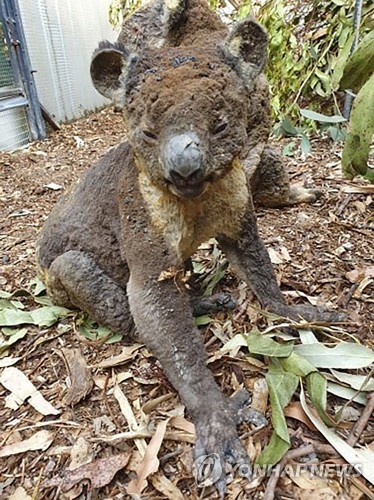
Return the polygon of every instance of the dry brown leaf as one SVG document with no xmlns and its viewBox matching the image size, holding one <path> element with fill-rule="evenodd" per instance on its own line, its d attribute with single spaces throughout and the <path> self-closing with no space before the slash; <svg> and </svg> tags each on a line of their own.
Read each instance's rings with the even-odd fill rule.
<svg viewBox="0 0 374 500">
<path fill-rule="evenodd" d="M 150 477 L 150 481 L 156 490 L 163 494 L 167 498 L 171 500 L 184 500 L 184 496 L 177 486 L 162 474 L 159 471 Z"/>
<path fill-rule="evenodd" d="M 125 346 L 122 348 L 122 352 L 118 355 L 104 360 L 97 364 L 91 365 L 91 368 L 107 368 L 116 366 L 124 363 L 134 358 L 137 352 L 142 346 L 142 344 L 136 344 L 129 346 Z"/>
<path fill-rule="evenodd" d="M 195 435 L 195 427 L 193 423 L 188 421 L 182 416 L 176 416 L 171 418 L 170 423 L 172 426 L 176 428 L 184 431 L 193 435 Z"/>
<path fill-rule="evenodd" d="M 28 495 L 25 489 L 21 486 L 20 485 L 13 493 L 13 494 L 8 497 L 8 500 L 31 500 L 31 496 Z"/>
<path fill-rule="evenodd" d="M 357 283 L 361 281 L 365 278 L 374 278 L 374 266 L 370 266 L 368 267 L 357 269 L 353 269 L 353 270 L 346 273 L 346 276 L 351 283 Z"/>
<path fill-rule="evenodd" d="M 170 279 L 174 279 L 176 278 L 178 274 L 178 270 L 176 267 L 172 266 L 169 268 L 161 272 L 158 278 L 158 281 L 164 281 Z"/>
<path fill-rule="evenodd" d="M 173 398 L 173 394 L 169 393 L 170 394 L 165 394 L 157 398 L 153 399 L 151 399 L 144 404 L 142 408 L 143 413 L 147 415 L 148 414 L 150 414 L 152 410 L 162 403 L 172 398 Z"/>
<path fill-rule="evenodd" d="M 159 465 L 159 461 L 157 457 L 160 448 L 165 435 L 168 420 L 164 420 L 159 423 L 155 432 L 147 448 L 144 456 L 139 466 L 136 471 L 137 475 L 137 478 L 131 481 L 127 486 L 126 490 L 128 494 L 141 495 L 142 491 L 147 487 L 147 477 L 157 472 Z"/>
<path fill-rule="evenodd" d="M 360 284 L 353 294 L 353 297 L 356 298 L 360 298 L 365 288 L 374 283 L 374 279 L 372 277 L 366 276 L 360 283 Z"/>
<path fill-rule="evenodd" d="M 139 425 L 134 414 L 130 404 L 127 398 L 123 392 L 118 385 L 115 385 L 113 392 L 114 397 L 116 398 L 119 404 L 121 411 L 125 418 L 128 424 L 130 429 L 134 430 L 139 428 Z M 142 456 L 145 454 L 147 446 L 145 439 L 135 439 L 135 443 L 138 449 Z"/>
<path fill-rule="evenodd" d="M 7 398 L 7 407 L 9 404 L 12 409 L 16 409 L 27 400 L 30 405 L 34 407 L 37 411 L 43 415 L 56 415 L 61 413 L 49 403 L 36 388 L 23 372 L 17 368 L 13 367 L 5 368 L 0 377 L 0 383 L 13 394 Z"/>
<path fill-rule="evenodd" d="M 77 349 L 62 349 L 63 360 L 64 360 L 68 371 L 71 384 L 66 393 L 63 401 L 65 405 L 73 406 L 86 397 L 91 391 L 94 385 L 91 372 L 81 351 L 82 350 L 75 348 Z"/>
<path fill-rule="evenodd" d="M 93 453 L 91 444 L 86 441 L 83 437 L 79 437 L 73 446 L 70 452 L 71 461 L 68 468 L 71 470 L 77 469 L 79 467 L 92 462 L 93 457 Z"/>
<path fill-rule="evenodd" d="M 327 487 L 322 489 L 312 490 L 300 490 L 294 491 L 295 495 L 295 500 L 309 500 L 313 497 L 313 500 L 337 500 L 342 497 L 335 494 L 331 488 Z"/>
<path fill-rule="evenodd" d="M 25 440 L 7 445 L 3 446 L 0 450 L 0 457 L 6 457 L 30 451 L 39 450 L 45 451 L 51 444 L 54 438 L 54 435 L 51 431 L 43 430 L 39 431 L 29 438 Z"/>
<path fill-rule="evenodd" d="M 325 479 L 311 474 L 307 471 L 301 471 L 297 474 L 289 474 L 288 477 L 300 488 L 307 490 L 316 490 L 323 489 L 328 487 L 328 481 Z"/>
<path fill-rule="evenodd" d="M 251 407 L 259 411 L 260 413 L 265 414 L 267 409 L 268 399 L 268 395 L 269 393 L 267 384 L 265 378 L 261 377 L 256 379 L 253 386 Z"/>
<path fill-rule="evenodd" d="M 287 406 L 284 410 L 285 417 L 289 417 L 304 423 L 308 428 L 315 431 L 317 429 L 308 417 L 304 411 L 300 403 L 298 402 L 293 402 Z"/>
<path fill-rule="evenodd" d="M 281 264 L 285 262 L 281 254 L 273 248 L 269 247 L 268 250 L 268 251 L 270 258 L 272 264 Z"/>
<path fill-rule="evenodd" d="M 362 186 L 343 186 L 342 188 L 342 192 L 346 193 L 363 194 L 374 194 L 374 186 L 370 185 L 364 185 Z"/>
<path fill-rule="evenodd" d="M 101 488 L 109 484 L 117 472 L 126 466 L 130 459 L 131 453 L 128 452 L 96 460 L 90 463 L 77 468 L 73 470 L 67 470 L 63 472 L 63 476 L 56 476 L 49 480 L 44 481 L 41 488 L 47 488 L 59 486 L 62 492 L 66 492 L 84 480 L 89 480 L 89 490 L 96 488 Z"/>
</svg>

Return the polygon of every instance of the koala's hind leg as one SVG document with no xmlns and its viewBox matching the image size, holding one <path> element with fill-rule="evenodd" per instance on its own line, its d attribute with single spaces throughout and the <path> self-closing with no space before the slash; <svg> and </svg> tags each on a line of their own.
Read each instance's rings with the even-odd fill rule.
<svg viewBox="0 0 374 500">
<path fill-rule="evenodd" d="M 289 206 L 301 203 L 313 203 L 322 195 L 321 191 L 314 189 L 308 189 L 301 186 L 291 185 L 289 181 L 289 177 L 285 166 L 279 153 L 272 147 L 272 146 L 266 145 L 261 156 L 261 161 L 251 179 L 251 188 L 255 205 L 256 204 L 275 208 L 285 206 Z"/>
<path fill-rule="evenodd" d="M 120 286 L 108 276 L 104 272 L 96 263 L 94 259 L 84 252 L 70 250 L 55 259 L 48 270 L 47 290 L 52 299 L 56 304 L 67 307 L 74 307 L 85 311 L 100 325 L 110 328 L 112 331 L 128 335 L 133 334 L 133 322 L 129 308 L 126 290 Z"/>
</svg>

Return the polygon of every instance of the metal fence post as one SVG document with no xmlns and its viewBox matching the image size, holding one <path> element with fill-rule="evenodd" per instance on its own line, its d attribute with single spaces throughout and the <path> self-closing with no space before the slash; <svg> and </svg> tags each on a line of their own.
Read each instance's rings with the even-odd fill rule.
<svg viewBox="0 0 374 500">
<path fill-rule="evenodd" d="M 45 139 L 46 135 L 45 128 L 32 70 L 29 57 L 18 4 L 18 0 L 1 0 L 0 7 L 0 15 L 4 29 L 4 33 L 9 49 L 9 53 L 15 73 L 16 79 L 20 82 L 29 104 L 26 108 L 31 135 L 33 140 Z"/>
</svg>

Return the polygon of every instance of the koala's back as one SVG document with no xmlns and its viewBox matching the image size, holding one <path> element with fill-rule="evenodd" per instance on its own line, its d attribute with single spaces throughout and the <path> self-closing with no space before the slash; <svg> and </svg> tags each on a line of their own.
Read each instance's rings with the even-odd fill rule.
<svg viewBox="0 0 374 500">
<path fill-rule="evenodd" d="M 46 222 L 37 247 L 38 261 L 42 274 L 58 256 L 70 250 L 79 250 L 95 256 L 98 264 L 105 272 L 119 283 L 127 284 L 127 270 L 121 258 L 121 242 L 117 239 L 121 233 L 118 207 L 119 199 L 119 190 L 127 181 L 126 177 L 131 177 L 134 163 L 132 151 L 127 141 L 112 149 L 100 160 L 87 171 L 76 188 L 64 196 L 55 207 Z M 128 179 L 130 183 L 136 181 Z"/>
</svg>

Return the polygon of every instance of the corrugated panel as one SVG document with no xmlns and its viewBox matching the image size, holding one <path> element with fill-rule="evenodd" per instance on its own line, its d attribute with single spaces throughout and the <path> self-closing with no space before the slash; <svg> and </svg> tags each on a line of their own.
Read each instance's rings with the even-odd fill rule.
<svg viewBox="0 0 374 500">
<path fill-rule="evenodd" d="M 0 151 L 7 151 L 12 150 L 27 144 L 29 141 L 29 132 L 25 108 L 17 108 L 15 109 L 8 110 L 0 112 Z"/>
<path fill-rule="evenodd" d="M 108 15 L 110 0 L 19 0 L 20 9 L 32 67 L 36 72 L 34 76 L 40 100 L 45 107 L 60 121 L 77 118 L 87 112 L 105 104 L 105 100 L 94 88 L 90 78 L 89 69 L 92 53 L 102 39 L 114 40 L 117 36 L 110 26 Z"/>
</svg>

